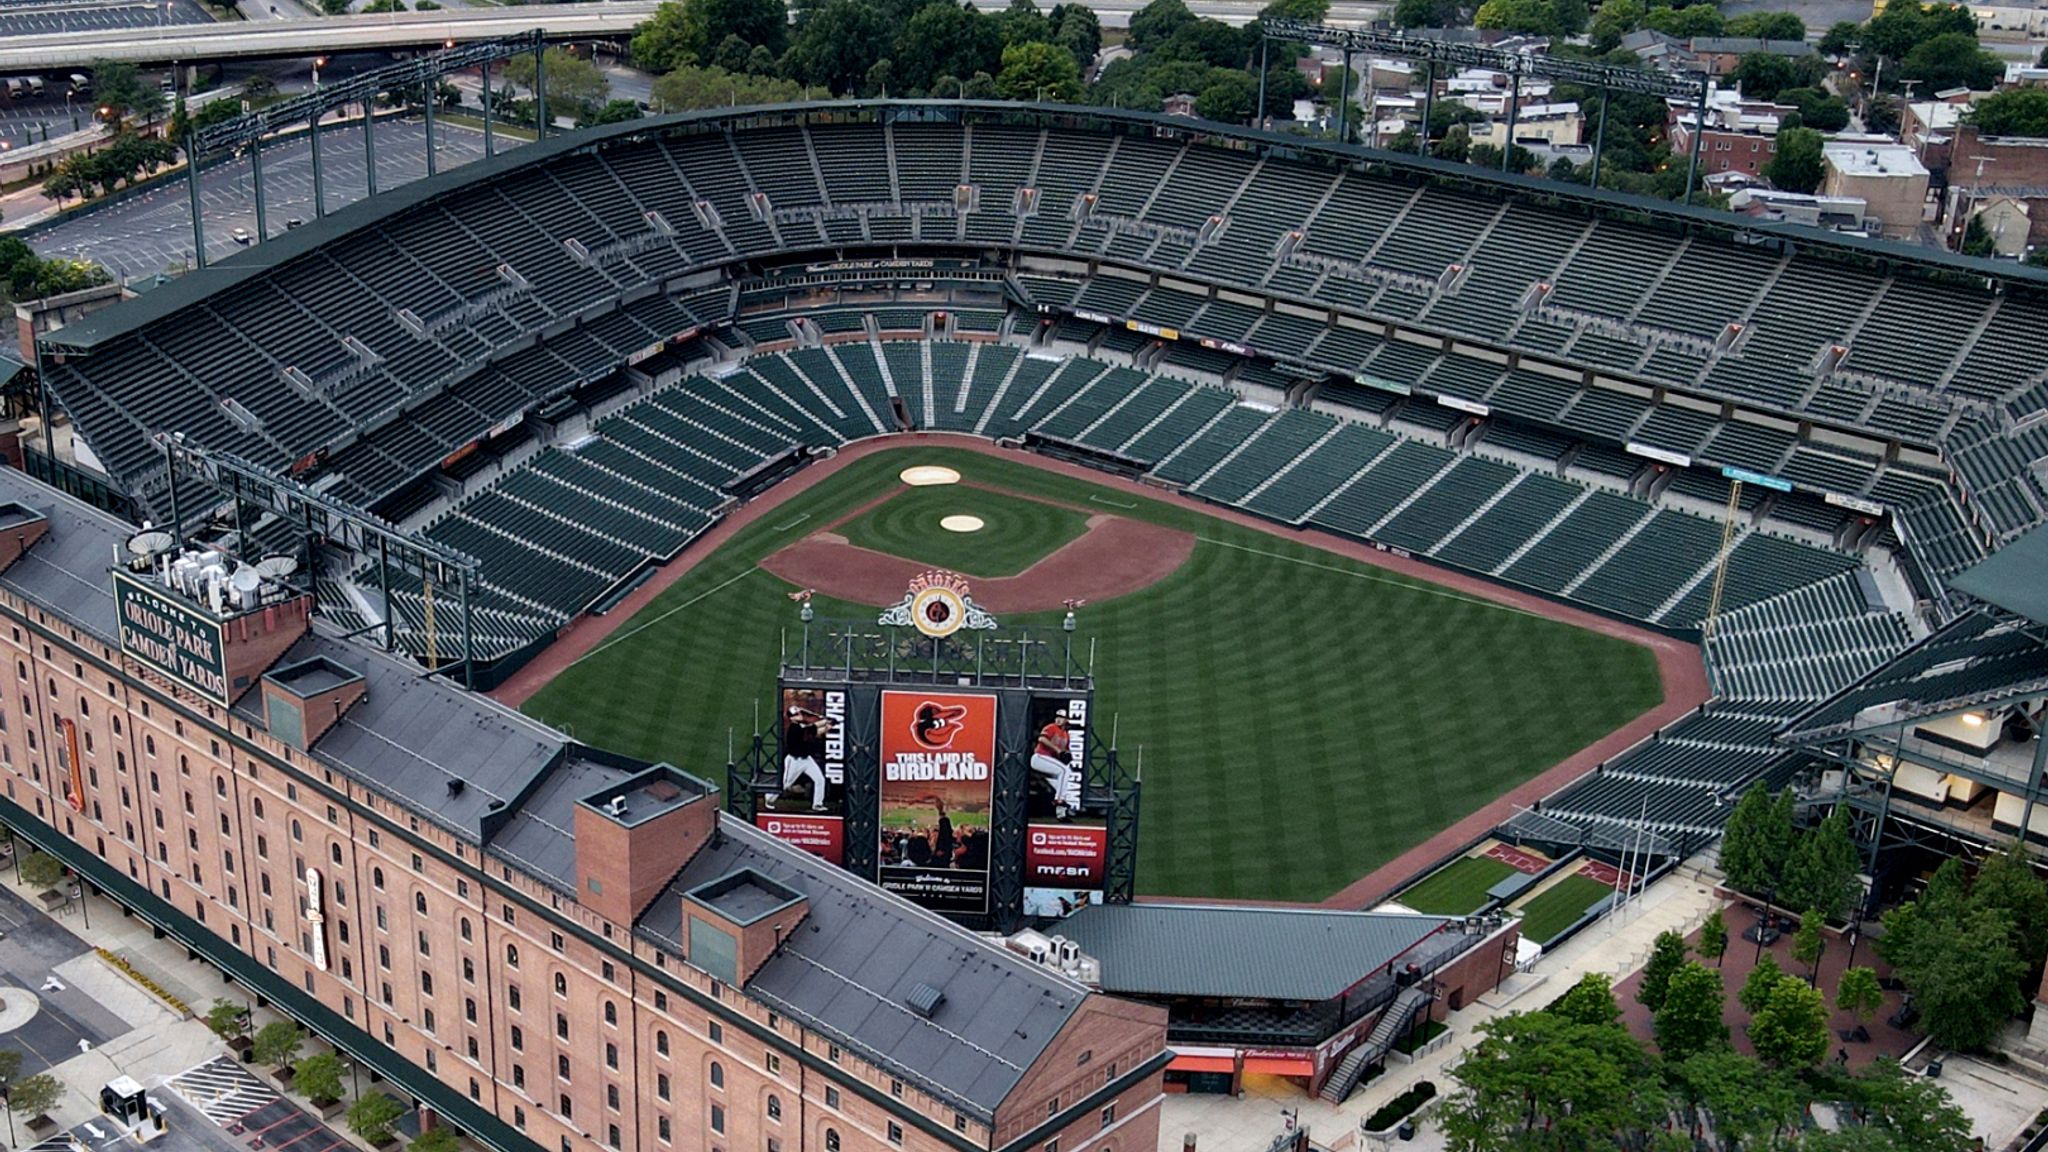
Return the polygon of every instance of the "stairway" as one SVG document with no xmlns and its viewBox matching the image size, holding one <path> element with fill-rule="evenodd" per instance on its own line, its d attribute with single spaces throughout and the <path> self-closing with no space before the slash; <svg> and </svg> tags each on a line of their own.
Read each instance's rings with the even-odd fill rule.
<svg viewBox="0 0 2048 1152">
<path fill-rule="evenodd" d="M 1383 1060 L 1401 1034 L 1410 1026 L 1416 1013 L 1429 1003 L 1430 995 L 1419 986 L 1411 986 L 1402 990 L 1385 1011 L 1368 1037 L 1351 1050 L 1326 1082 L 1320 1095 L 1323 1099 L 1332 1103 L 1342 1103 L 1354 1090 L 1367 1068 Z"/>
</svg>

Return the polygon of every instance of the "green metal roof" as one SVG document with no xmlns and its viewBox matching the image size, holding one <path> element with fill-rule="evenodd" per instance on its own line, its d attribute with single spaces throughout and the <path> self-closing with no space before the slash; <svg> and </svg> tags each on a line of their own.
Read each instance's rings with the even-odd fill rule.
<svg viewBox="0 0 2048 1152">
<path fill-rule="evenodd" d="M 2023 617 L 2037 624 L 2048 624 L 2048 526 L 2042 526 L 2013 541 L 1982 561 L 1951 578 L 1948 583 L 1950 588 Z"/>
</svg>

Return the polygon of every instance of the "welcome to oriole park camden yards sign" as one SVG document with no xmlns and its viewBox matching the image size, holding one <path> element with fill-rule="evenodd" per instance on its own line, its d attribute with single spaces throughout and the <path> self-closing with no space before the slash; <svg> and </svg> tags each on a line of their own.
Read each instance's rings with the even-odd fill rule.
<svg viewBox="0 0 2048 1152">
<path fill-rule="evenodd" d="M 123 651 L 197 693 L 225 706 L 228 702 L 224 628 L 220 622 L 173 598 L 170 594 L 117 570 L 113 575 L 120 640 Z"/>
</svg>

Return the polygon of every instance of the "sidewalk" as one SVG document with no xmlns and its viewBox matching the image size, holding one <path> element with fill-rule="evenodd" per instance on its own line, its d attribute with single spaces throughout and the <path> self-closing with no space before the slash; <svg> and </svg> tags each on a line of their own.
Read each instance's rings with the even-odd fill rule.
<svg viewBox="0 0 2048 1152">
<path fill-rule="evenodd" d="M 1433 1081 L 1442 1096 L 1454 1086 L 1447 1072 L 1478 1039 L 1477 1025 L 1500 1016 L 1542 1008 L 1590 972 L 1606 973 L 1616 984 L 1646 961 L 1656 935 L 1669 929 L 1689 934 L 1715 908 L 1713 857 L 1704 853 L 1688 860 L 1619 913 L 1592 925 L 1539 960 L 1528 971 L 1512 974 L 1502 986 L 1445 1018 L 1449 1041 L 1406 1064 L 1391 1058 L 1386 1071 L 1339 1106 L 1304 1095 L 1292 1082 L 1272 1077 L 1247 1076 L 1244 1098 L 1181 1095 L 1167 1097 L 1161 1109 L 1160 1152 L 1176 1152 L 1186 1133 L 1197 1133 L 1200 1152 L 1264 1152 L 1283 1128 L 1285 1112 L 1296 1111 L 1316 1144 L 1338 1150 L 1376 1146 L 1360 1142 L 1360 1124 L 1366 1117 L 1421 1080 Z M 1441 1136 L 1426 1124 L 1416 1140 L 1401 1146 L 1427 1152 L 1444 1147 Z"/>
</svg>

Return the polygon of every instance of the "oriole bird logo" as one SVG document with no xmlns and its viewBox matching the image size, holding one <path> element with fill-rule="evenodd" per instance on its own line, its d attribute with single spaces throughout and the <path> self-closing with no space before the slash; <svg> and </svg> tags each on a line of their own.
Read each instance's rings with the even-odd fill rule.
<svg viewBox="0 0 2048 1152">
<path fill-rule="evenodd" d="M 912 735 L 918 744 L 929 749 L 947 749 L 962 727 L 960 721 L 967 711 L 966 706 L 950 706 L 927 701 L 917 707 L 912 724 Z"/>
</svg>

